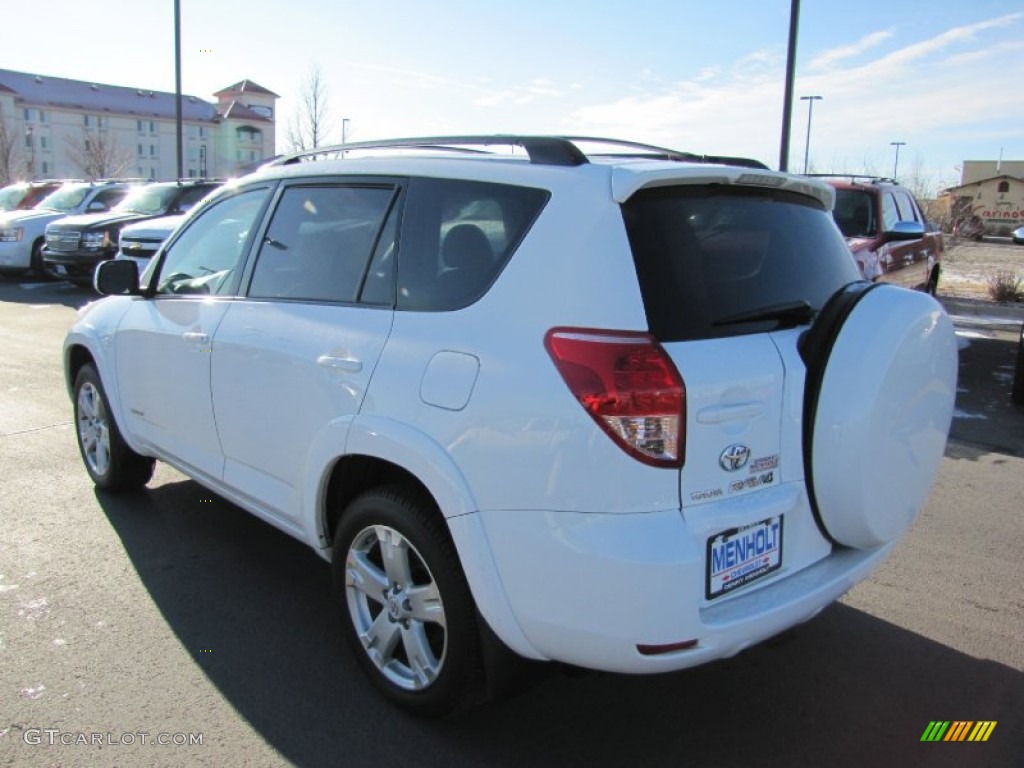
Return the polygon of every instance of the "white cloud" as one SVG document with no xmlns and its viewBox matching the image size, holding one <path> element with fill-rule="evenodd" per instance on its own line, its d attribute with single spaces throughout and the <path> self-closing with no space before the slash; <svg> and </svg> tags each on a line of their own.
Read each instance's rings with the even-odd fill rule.
<svg viewBox="0 0 1024 768">
<path fill-rule="evenodd" d="M 847 59 L 855 57 L 875 47 L 894 35 L 890 30 L 883 30 L 864 36 L 855 43 L 834 48 L 818 55 L 808 65 L 808 71 L 814 71 L 827 70 Z"/>
</svg>

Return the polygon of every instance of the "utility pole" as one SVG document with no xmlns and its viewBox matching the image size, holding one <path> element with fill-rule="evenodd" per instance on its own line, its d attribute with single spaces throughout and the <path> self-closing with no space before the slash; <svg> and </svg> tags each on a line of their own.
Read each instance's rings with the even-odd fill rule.
<svg viewBox="0 0 1024 768">
<path fill-rule="evenodd" d="M 183 165 L 182 118 L 182 89 L 181 66 L 181 41 L 180 18 L 180 0 L 174 0 L 174 31 L 176 100 L 176 178 L 180 180 L 184 177 Z"/>
<path fill-rule="evenodd" d="M 905 145 L 906 142 L 898 141 L 890 142 L 890 144 L 895 147 L 895 153 L 894 170 L 893 175 L 894 181 L 897 177 L 898 162 L 900 147 Z"/>
<path fill-rule="evenodd" d="M 791 126 L 797 40 L 800 0 L 791 0 L 791 7 L 787 62 L 780 152 L 779 171 L 788 171 L 788 162 Z"/>
<path fill-rule="evenodd" d="M 821 100 L 824 98 L 819 95 L 812 95 L 810 96 L 801 96 L 800 99 L 808 101 L 808 109 L 807 132 L 805 146 L 805 153 L 803 173 L 806 175 L 808 171 L 809 159 L 809 145 L 811 133 L 811 124 L 812 120 L 813 104 L 815 100 Z"/>
</svg>

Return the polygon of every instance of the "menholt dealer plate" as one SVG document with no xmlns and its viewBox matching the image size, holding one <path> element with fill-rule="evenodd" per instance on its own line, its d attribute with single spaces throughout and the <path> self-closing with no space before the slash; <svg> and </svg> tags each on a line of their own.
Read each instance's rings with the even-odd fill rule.
<svg viewBox="0 0 1024 768">
<path fill-rule="evenodd" d="M 706 599 L 713 599 L 764 576 L 780 568 L 782 561 L 782 515 L 750 525 L 721 532 L 707 541 L 707 560 Z"/>
</svg>

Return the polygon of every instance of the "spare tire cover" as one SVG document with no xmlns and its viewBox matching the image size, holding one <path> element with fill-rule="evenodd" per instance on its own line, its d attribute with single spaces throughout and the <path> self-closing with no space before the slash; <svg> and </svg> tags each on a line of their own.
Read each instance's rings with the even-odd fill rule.
<svg viewBox="0 0 1024 768">
<path fill-rule="evenodd" d="M 879 283 L 862 292 L 838 328 L 820 376 L 808 377 L 808 386 L 818 386 L 817 397 L 807 399 L 812 411 L 804 414 L 810 428 L 808 480 L 818 519 L 835 542 L 855 548 L 872 548 L 894 540 L 905 532 L 926 500 L 943 454 L 955 402 L 958 354 L 953 324 L 941 306 L 928 294 Z"/>
</svg>

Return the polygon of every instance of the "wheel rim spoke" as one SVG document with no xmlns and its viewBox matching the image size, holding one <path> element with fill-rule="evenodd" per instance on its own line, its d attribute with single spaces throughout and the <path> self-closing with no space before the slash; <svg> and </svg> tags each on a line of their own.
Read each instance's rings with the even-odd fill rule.
<svg viewBox="0 0 1024 768">
<path fill-rule="evenodd" d="M 409 545 L 405 538 L 399 533 L 393 529 L 385 527 L 380 527 L 376 530 L 387 579 L 392 584 L 406 589 L 412 582 L 409 558 Z"/>
<path fill-rule="evenodd" d="M 435 656 L 430 646 L 422 622 L 411 622 L 408 627 L 402 628 L 401 637 L 415 687 L 424 687 L 436 679 L 441 663 Z"/>
<path fill-rule="evenodd" d="M 412 619 L 421 623 L 428 622 L 437 624 L 446 629 L 445 614 L 439 593 L 434 582 L 424 586 L 418 586 L 408 590 L 407 595 L 410 605 L 410 612 Z"/>
<path fill-rule="evenodd" d="M 380 612 L 367 631 L 361 635 L 361 639 L 368 654 L 381 666 L 387 663 L 392 658 L 400 637 L 400 625 L 390 621 L 386 612 Z"/>
<path fill-rule="evenodd" d="M 357 590 L 362 594 L 380 604 L 384 604 L 384 595 L 388 588 L 389 584 L 387 576 L 372 563 L 364 551 L 350 551 L 347 561 L 346 576 L 347 585 Z"/>
</svg>

